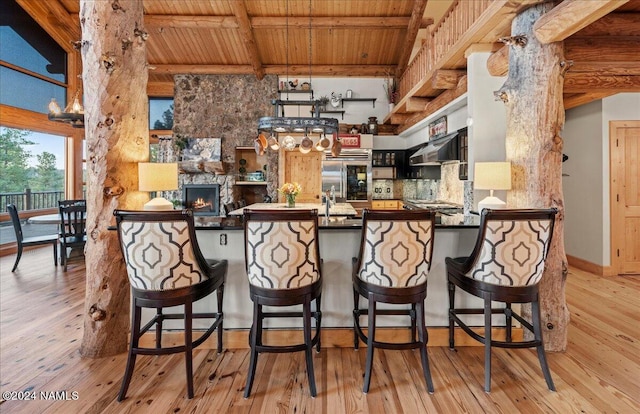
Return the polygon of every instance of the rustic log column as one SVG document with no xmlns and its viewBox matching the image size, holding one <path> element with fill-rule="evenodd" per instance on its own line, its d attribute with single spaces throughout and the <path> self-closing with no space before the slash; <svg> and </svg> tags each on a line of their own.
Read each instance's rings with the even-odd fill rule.
<svg viewBox="0 0 640 414">
<path fill-rule="evenodd" d="M 149 150 L 146 47 L 145 42 L 147 35 L 143 27 L 143 0 L 107 0 L 103 1 L 81 0 L 80 18 L 82 29 L 82 46 L 86 144 L 87 148 L 87 198 L 86 289 L 83 338 L 80 353 L 86 357 L 103 357 L 126 351 L 129 315 L 129 284 L 120 251 L 116 232 L 107 230 L 107 226 L 114 223 L 113 209 L 140 209 L 148 195 L 137 191 L 137 162 L 148 160 Z"/>
<path fill-rule="evenodd" d="M 545 270 L 540 286 L 543 331 L 546 349 L 552 351 L 562 351 L 566 349 L 569 318 L 565 297 L 565 281 L 567 273 L 567 261 L 564 249 L 564 237 L 563 233 L 564 207 L 561 173 L 562 139 L 559 135 L 564 123 L 563 92 L 563 76 L 567 66 L 564 61 L 562 41 L 544 45 L 539 43 L 533 33 L 534 23 L 547 11 L 554 6 L 549 3 L 543 3 L 527 9 L 514 18 L 512 25 L 512 37 L 503 40 L 510 45 L 508 78 L 503 86 L 495 95 L 505 102 L 507 119 L 506 138 L 506 157 L 512 164 L 512 189 L 509 193 L 507 203 L 512 208 L 538 208 L 557 207 L 559 211 Z M 525 307 L 523 313 L 530 318 L 530 307 Z"/>
</svg>

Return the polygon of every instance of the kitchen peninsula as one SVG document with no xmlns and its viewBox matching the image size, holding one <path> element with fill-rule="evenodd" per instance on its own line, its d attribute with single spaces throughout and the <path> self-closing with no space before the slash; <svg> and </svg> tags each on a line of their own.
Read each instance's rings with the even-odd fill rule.
<svg viewBox="0 0 640 414">
<path fill-rule="evenodd" d="M 318 215 L 325 215 L 326 207 L 324 204 L 316 203 L 296 203 L 294 207 L 288 207 L 283 203 L 256 203 L 232 211 L 228 213 L 228 216 L 242 216 L 245 209 L 260 210 L 279 210 L 287 208 L 288 209 L 303 209 L 305 210 L 314 209 L 318 210 Z M 332 203 L 329 212 L 329 216 L 341 216 L 352 217 L 357 215 L 356 210 L 348 203 Z"/>
<path fill-rule="evenodd" d="M 353 258 L 359 255 L 362 219 L 342 216 L 319 217 L 319 232 L 320 252 L 323 262 L 322 328 L 353 328 L 352 316 L 353 302 L 351 274 Z M 245 270 L 244 251 L 244 235 L 241 218 L 237 216 L 227 218 L 213 224 L 212 218 L 196 217 L 197 236 L 200 247 L 206 258 L 225 258 L 229 265 L 225 293 L 225 329 L 249 329 L 252 318 L 248 283 Z M 478 215 L 458 215 L 442 216 L 443 223 L 436 225 L 435 239 L 426 305 L 426 320 L 429 327 L 444 327 L 448 325 L 448 301 L 446 281 L 445 258 L 463 256 L 471 253 L 477 236 L 479 221 Z M 286 328 L 301 328 L 300 321 L 295 319 L 283 319 L 269 322 L 269 327 Z M 384 326 L 392 327 L 401 325 L 399 317 L 393 316 L 382 319 Z M 463 306 L 481 306 L 482 302 L 475 298 L 468 297 L 461 301 Z M 207 303 L 197 303 L 201 312 Z M 257 208 L 263 204 L 253 204 L 245 208 Z M 271 208 L 283 208 L 277 204 L 270 204 Z M 477 324 L 482 325 L 481 316 L 477 316 Z"/>
</svg>

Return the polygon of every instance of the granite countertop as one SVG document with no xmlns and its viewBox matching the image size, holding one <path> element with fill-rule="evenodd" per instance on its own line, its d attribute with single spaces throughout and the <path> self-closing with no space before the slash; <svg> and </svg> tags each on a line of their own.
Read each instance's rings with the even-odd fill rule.
<svg viewBox="0 0 640 414">
<path fill-rule="evenodd" d="M 226 217 L 196 216 L 195 221 L 196 228 L 200 230 L 222 230 L 243 229 L 243 224 L 241 216 Z M 479 228 L 480 216 L 473 214 L 469 215 L 459 214 L 454 214 L 450 215 L 439 215 L 436 224 L 436 228 Z M 333 216 L 328 218 L 324 217 L 319 217 L 319 229 L 332 230 L 357 229 L 361 229 L 362 225 L 362 218 L 353 218 L 345 216 Z"/>
<path fill-rule="evenodd" d="M 267 210 L 280 210 L 286 208 L 284 203 L 256 203 L 232 211 L 227 215 L 232 216 L 243 216 L 244 209 Z M 332 203 L 329 213 L 330 216 L 353 216 L 357 215 L 356 210 L 348 203 Z M 325 212 L 325 205 L 320 203 L 296 203 L 294 207 L 289 209 L 317 209 L 319 215 L 324 216 Z"/>
</svg>

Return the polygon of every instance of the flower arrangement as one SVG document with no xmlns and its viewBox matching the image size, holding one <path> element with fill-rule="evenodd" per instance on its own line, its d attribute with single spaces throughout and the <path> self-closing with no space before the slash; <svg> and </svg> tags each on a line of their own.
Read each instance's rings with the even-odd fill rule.
<svg viewBox="0 0 640 414">
<path fill-rule="evenodd" d="M 291 183 L 285 183 L 277 190 L 286 197 L 287 207 L 295 207 L 295 197 L 302 191 L 300 184 L 296 182 Z"/>
<path fill-rule="evenodd" d="M 301 189 L 301 187 L 299 183 L 295 182 L 291 183 L 285 183 L 277 190 L 281 193 L 286 196 L 287 195 L 291 195 L 296 196 L 300 193 Z"/>
</svg>

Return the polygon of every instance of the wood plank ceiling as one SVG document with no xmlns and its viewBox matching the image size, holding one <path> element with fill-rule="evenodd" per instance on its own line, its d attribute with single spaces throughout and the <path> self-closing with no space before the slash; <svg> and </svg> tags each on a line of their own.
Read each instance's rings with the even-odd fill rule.
<svg viewBox="0 0 640 414">
<path fill-rule="evenodd" d="M 458 0 L 269 0 L 144 0 L 145 26 L 150 35 L 147 43 L 150 83 L 172 83 L 175 73 L 230 74 L 255 74 L 259 79 L 266 74 L 323 77 L 359 77 L 400 76 L 423 41 Z M 574 62 L 565 81 L 565 104 L 570 107 L 622 91 L 640 91 L 640 0 L 591 0 L 604 4 L 581 21 L 588 25 L 565 38 L 566 59 Z M 493 72 L 504 74 L 508 67 L 504 63 L 508 54 L 500 50 L 499 37 L 510 35 L 510 24 L 494 24 L 489 31 L 496 51 Z M 58 20 L 63 8 L 77 27 L 69 29 L 71 33 L 79 33 L 78 24 L 79 0 L 49 0 L 49 18 Z M 550 36 L 563 31 L 563 26 L 554 29 L 554 22 L 566 26 L 568 17 L 576 12 L 555 15 L 540 32 Z M 562 4 L 568 8 L 581 4 L 580 0 L 565 0 Z M 466 69 L 464 60 L 455 64 L 455 70 Z M 17 0 L 21 5 L 35 0 Z M 503 3 L 513 9 L 512 1 Z M 485 35 L 478 42 L 487 42 Z"/>
</svg>

